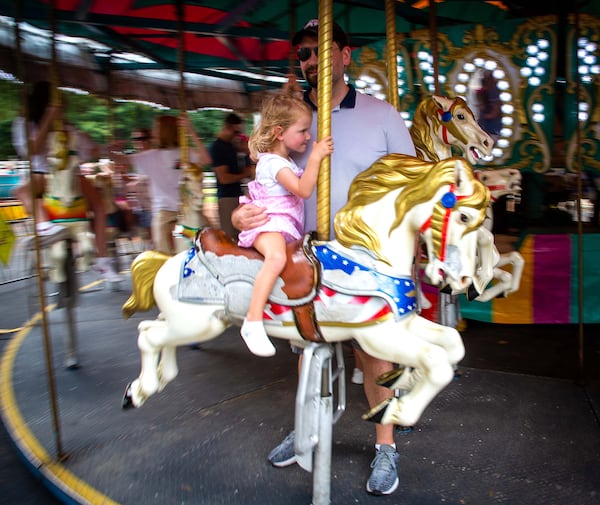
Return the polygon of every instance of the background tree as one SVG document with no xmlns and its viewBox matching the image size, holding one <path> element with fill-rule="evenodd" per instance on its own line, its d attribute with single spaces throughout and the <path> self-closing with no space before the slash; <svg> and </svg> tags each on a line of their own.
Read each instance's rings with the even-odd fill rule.
<svg viewBox="0 0 600 505">
<path fill-rule="evenodd" d="M 78 129 L 88 134 L 98 144 L 107 144 L 117 140 L 129 140 L 133 130 L 142 127 L 151 128 L 155 116 L 161 114 L 177 114 L 178 110 L 162 109 L 141 103 L 114 100 L 111 105 L 107 99 L 88 94 L 62 90 L 62 98 L 66 113 L 66 119 Z M 17 155 L 12 147 L 11 134 L 11 125 L 13 120 L 19 113 L 22 100 L 22 84 L 14 81 L 0 79 L 0 160 L 15 159 Z M 192 124 L 200 137 L 204 140 L 207 146 L 211 144 L 221 127 L 225 115 L 228 111 L 217 109 L 206 109 L 189 113 Z M 109 107 L 113 108 L 112 115 Z M 252 125 L 247 124 L 247 129 Z"/>
</svg>

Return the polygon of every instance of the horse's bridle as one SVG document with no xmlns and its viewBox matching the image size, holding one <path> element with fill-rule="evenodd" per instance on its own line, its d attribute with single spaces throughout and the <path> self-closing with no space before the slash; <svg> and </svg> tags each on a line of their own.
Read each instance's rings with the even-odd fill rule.
<svg viewBox="0 0 600 505">
<path fill-rule="evenodd" d="M 452 125 L 451 122 L 454 116 L 453 111 L 458 104 L 455 99 L 449 109 L 445 111 L 440 108 L 437 111 L 440 117 L 441 122 L 442 134 L 442 138 L 443 142 L 447 145 L 451 145 L 448 139 L 448 131 L 464 144 L 467 144 L 468 142 L 467 138 L 462 134 L 458 128 L 450 126 L 451 127 L 447 127 L 446 124 Z"/>
<path fill-rule="evenodd" d="M 466 198 L 466 196 L 459 196 L 455 194 L 456 187 L 455 184 L 451 184 L 448 191 L 441 198 L 438 204 L 445 208 L 444 215 L 442 222 L 440 235 L 441 237 L 438 258 L 441 262 L 444 262 L 446 255 L 446 247 L 449 223 L 450 221 L 450 216 L 456 205 L 459 200 Z M 428 230 L 432 225 L 433 213 L 423 224 L 419 230 L 421 234 Z"/>
</svg>

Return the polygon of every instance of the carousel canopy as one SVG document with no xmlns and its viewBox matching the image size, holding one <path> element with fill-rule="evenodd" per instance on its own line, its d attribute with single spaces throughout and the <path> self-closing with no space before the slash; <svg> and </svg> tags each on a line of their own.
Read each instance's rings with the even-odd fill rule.
<svg viewBox="0 0 600 505">
<path fill-rule="evenodd" d="M 61 85 L 81 88 L 97 94 L 155 102 L 177 108 L 177 87 L 182 63 L 185 69 L 188 108 L 219 106 L 238 109 L 250 107 L 249 97 L 253 93 L 280 86 L 290 71 L 290 34 L 318 15 L 318 0 L 263 1 L 259 0 L 170 0 L 20 0 L 0 2 L 0 15 L 4 16 L 0 44 L 0 69 L 29 81 L 47 77 L 51 51 L 50 36 L 53 26 L 57 35 Z M 494 22 L 499 20 L 545 14 L 565 15 L 577 8 L 582 12 L 600 11 L 600 2 L 585 1 L 578 4 L 555 0 L 548 0 L 542 4 L 526 1 L 469 1 L 448 0 L 435 2 L 435 26 Z M 380 0 L 346 1 L 333 1 L 334 19 L 349 33 L 353 47 L 360 47 L 385 38 L 385 2 Z M 431 26 L 428 0 L 395 1 L 396 31 L 404 34 Z M 14 19 L 22 21 L 22 61 L 16 60 Z M 181 34 L 185 53 L 181 62 L 179 48 Z M 182 9 L 180 26 L 178 8 Z"/>
</svg>

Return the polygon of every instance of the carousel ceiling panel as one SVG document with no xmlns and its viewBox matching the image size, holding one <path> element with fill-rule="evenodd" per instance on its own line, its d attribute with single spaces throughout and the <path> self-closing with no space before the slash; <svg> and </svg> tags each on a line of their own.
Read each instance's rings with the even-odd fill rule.
<svg viewBox="0 0 600 505">
<path fill-rule="evenodd" d="M 178 72 L 182 63 L 187 72 L 239 81 L 243 92 L 279 87 L 290 71 L 290 34 L 318 14 L 318 0 L 269 1 L 263 0 L 195 0 L 183 2 L 182 27 L 178 22 L 178 2 L 161 0 L 20 0 L 1 0 L 0 15 L 18 19 L 38 29 L 49 30 L 54 26 L 58 34 L 92 40 L 96 47 L 75 41 L 96 60 L 98 72 L 160 69 Z M 542 6 L 523 0 L 507 1 L 447 0 L 435 2 L 435 24 L 439 27 L 547 14 L 567 14 L 566 10 L 575 8 L 575 4 L 558 0 L 546 0 Z M 385 2 L 381 0 L 333 1 L 334 19 L 349 33 L 353 47 L 359 47 L 385 38 Z M 395 2 L 396 32 L 405 33 L 430 27 L 429 0 L 406 0 Z M 600 2 L 584 1 L 576 5 L 582 11 L 600 15 Z M 46 39 L 47 48 L 33 54 L 39 59 L 47 58 L 49 43 Z M 180 61 L 179 44 L 181 36 L 185 49 L 184 61 Z M 121 53 L 134 53 L 145 58 L 131 59 L 121 57 Z"/>
</svg>

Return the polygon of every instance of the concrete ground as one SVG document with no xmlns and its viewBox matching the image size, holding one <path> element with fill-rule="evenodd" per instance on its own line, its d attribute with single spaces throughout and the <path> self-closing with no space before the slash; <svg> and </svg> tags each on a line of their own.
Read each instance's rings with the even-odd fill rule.
<svg viewBox="0 0 600 505">
<path fill-rule="evenodd" d="M 0 502 L 4 504 L 109 503 L 130 504 L 245 504 L 291 505 L 312 503 L 312 475 L 296 466 L 277 470 L 268 464 L 266 456 L 292 426 L 296 383 L 295 360 L 286 342 L 277 341 L 277 356 L 265 360 L 249 354 L 235 328 L 197 350 L 186 347 L 178 349 L 179 376 L 138 410 L 121 410 L 121 399 L 125 385 L 139 374 L 139 353 L 136 346 L 137 323 L 156 315 L 155 311 L 123 320 L 119 309 L 130 293 L 129 278 L 116 293 L 88 273 L 80 275 L 80 285 L 88 285 L 77 302 L 76 321 L 81 369 L 65 370 L 62 364 L 66 309 L 55 309 L 48 315 L 58 404 L 58 431 L 53 422 L 41 325 L 2 334 L 1 402 L 4 430 L 0 432 Z M 434 400 L 412 432 L 396 434 L 400 457 L 400 486 L 393 495 L 379 498 L 366 494 L 364 486 L 373 454 L 374 426 L 359 418 L 368 409 L 361 387 L 349 382 L 353 358 L 345 347 L 348 398 L 346 411 L 333 430 L 331 504 L 433 504 L 590 505 L 600 503 L 600 346 L 596 327 L 585 327 L 582 349 L 577 326 L 526 326 L 492 325 L 470 321 L 463 334 L 467 355 L 460 367 L 460 376 Z M 6 330 L 19 329 L 36 312 L 35 293 L 27 281 L 0 286 L 1 326 Z"/>
</svg>

